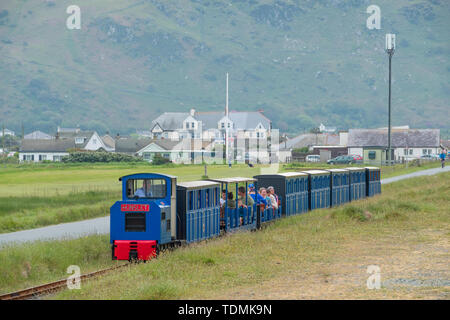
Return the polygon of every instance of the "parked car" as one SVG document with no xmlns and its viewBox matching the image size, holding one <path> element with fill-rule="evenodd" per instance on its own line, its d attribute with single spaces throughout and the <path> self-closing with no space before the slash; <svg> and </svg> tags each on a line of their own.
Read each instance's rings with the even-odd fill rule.
<svg viewBox="0 0 450 320">
<path fill-rule="evenodd" d="M 339 156 L 335 158 L 331 159 L 326 162 L 329 164 L 353 164 L 357 162 L 353 156 L 346 155 L 344 156 Z"/>
<path fill-rule="evenodd" d="M 359 162 L 357 161 L 363 161 L 363 157 L 359 155 L 349 155 L 352 156 L 355 160 L 355 161 Z"/>
<path fill-rule="evenodd" d="M 306 162 L 320 162 L 320 155 L 307 155 L 305 159 Z"/>
<path fill-rule="evenodd" d="M 432 154 L 428 154 L 427 155 L 423 155 L 419 158 L 421 159 L 428 160 L 439 160 L 439 156 L 437 155 Z"/>
</svg>

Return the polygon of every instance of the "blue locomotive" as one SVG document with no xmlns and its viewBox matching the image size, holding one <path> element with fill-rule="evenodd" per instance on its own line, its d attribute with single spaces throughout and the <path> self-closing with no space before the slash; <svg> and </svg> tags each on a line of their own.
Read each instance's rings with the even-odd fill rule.
<svg viewBox="0 0 450 320">
<path fill-rule="evenodd" d="M 177 177 L 152 173 L 143 173 L 124 176 L 119 179 L 122 183 L 122 200 L 115 203 L 110 209 L 110 241 L 112 245 L 112 259 L 117 260 L 149 260 L 156 256 L 160 250 L 216 237 L 225 232 L 259 229 L 262 224 L 287 216 L 304 213 L 315 209 L 334 207 L 348 202 L 375 195 L 381 192 L 380 169 L 375 167 L 361 168 L 333 169 L 327 170 L 311 170 L 300 172 L 290 172 L 267 175 L 259 175 L 252 178 L 236 177 L 177 183 Z M 274 187 L 278 196 L 278 205 L 276 209 L 261 203 L 255 195 L 251 199 L 250 194 L 257 191 L 259 187 Z"/>
</svg>

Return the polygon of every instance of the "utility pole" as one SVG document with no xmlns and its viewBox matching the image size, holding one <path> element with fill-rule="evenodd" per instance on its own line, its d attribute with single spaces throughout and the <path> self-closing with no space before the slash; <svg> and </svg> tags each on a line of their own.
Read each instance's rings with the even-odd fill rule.
<svg viewBox="0 0 450 320">
<path fill-rule="evenodd" d="M 5 126 L 3 122 L 2 127 L 2 156 L 4 155 L 5 151 Z"/>
<path fill-rule="evenodd" d="M 387 147 L 388 155 L 388 164 L 390 165 L 392 164 L 391 143 L 391 74 L 392 56 L 394 55 L 395 47 L 395 34 L 386 34 L 386 52 L 388 53 L 389 59 L 389 85 L 388 106 L 388 149 Z"/>
<path fill-rule="evenodd" d="M 228 99 L 228 87 L 229 75 L 227 72 L 226 77 L 226 100 L 225 115 L 228 121 L 229 110 Z M 227 122 L 225 130 L 226 132 L 225 138 L 226 152 L 225 160 L 226 158 L 226 165 L 229 161 L 229 149 L 228 142 L 229 144 L 228 138 L 229 140 L 228 133 L 228 124 Z"/>
</svg>

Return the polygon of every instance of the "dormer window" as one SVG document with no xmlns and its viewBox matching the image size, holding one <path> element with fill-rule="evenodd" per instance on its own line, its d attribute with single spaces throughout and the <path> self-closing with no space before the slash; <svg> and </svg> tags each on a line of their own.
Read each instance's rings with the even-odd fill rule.
<svg viewBox="0 0 450 320">
<path fill-rule="evenodd" d="M 221 128 L 224 129 L 225 127 L 225 123 L 222 122 L 221 124 Z"/>
<path fill-rule="evenodd" d="M 228 128 L 232 127 L 231 126 L 230 122 L 229 124 L 228 122 Z"/>
<path fill-rule="evenodd" d="M 77 144 L 81 144 L 84 143 L 84 138 L 80 137 L 76 137 L 75 139 L 75 143 Z"/>
<path fill-rule="evenodd" d="M 195 124 L 193 121 L 191 124 L 191 128 L 194 129 L 195 128 Z"/>
</svg>

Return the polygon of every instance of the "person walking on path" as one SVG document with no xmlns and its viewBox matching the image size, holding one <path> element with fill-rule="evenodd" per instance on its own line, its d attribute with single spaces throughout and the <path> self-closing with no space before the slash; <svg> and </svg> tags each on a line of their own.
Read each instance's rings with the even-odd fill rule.
<svg viewBox="0 0 450 320">
<path fill-rule="evenodd" d="M 443 169 L 445 166 L 446 152 L 447 151 L 443 149 L 440 155 L 439 156 L 441 160 L 441 163 Z"/>
</svg>

